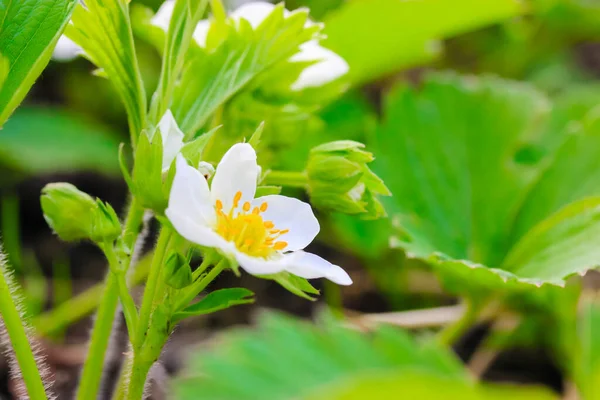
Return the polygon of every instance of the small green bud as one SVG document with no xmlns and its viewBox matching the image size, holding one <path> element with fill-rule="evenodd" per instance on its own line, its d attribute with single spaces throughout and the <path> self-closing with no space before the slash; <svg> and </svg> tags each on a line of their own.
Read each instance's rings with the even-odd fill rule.
<svg viewBox="0 0 600 400">
<path fill-rule="evenodd" d="M 188 286 L 192 283 L 192 273 L 190 265 L 182 255 L 178 253 L 172 253 L 167 260 L 165 266 L 165 281 L 167 285 L 175 289 L 182 289 Z"/>
<path fill-rule="evenodd" d="M 385 216 L 385 211 L 377 196 L 391 194 L 381 179 L 368 168 L 367 163 L 374 160 L 373 154 L 363 150 L 364 144 L 347 140 L 327 143 L 316 147 L 311 150 L 307 166 L 308 185 L 312 204 L 318 208 L 350 214 L 360 214 L 362 218 L 373 219 Z"/>
<path fill-rule="evenodd" d="M 66 241 L 75 241 L 89 238 L 91 233 L 94 222 L 94 214 L 98 204 L 87 194 L 78 190 L 74 185 L 67 183 L 53 183 L 47 185 L 42 189 L 41 204 L 45 219 L 49 225 L 60 238 Z"/>
<path fill-rule="evenodd" d="M 118 216 L 112 207 L 107 203 L 102 202 L 101 200 L 97 199 L 96 204 L 97 204 L 97 208 L 94 213 L 91 233 L 90 238 L 97 243 L 108 242 L 116 240 L 121 235 L 121 225 Z"/>
<path fill-rule="evenodd" d="M 62 240 L 71 241 L 90 239 L 98 243 L 116 240 L 122 232 L 119 220 L 113 208 L 100 200 L 95 200 L 87 194 L 77 189 L 74 185 L 67 183 L 53 183 L 45 186 L 42 191 L 41 204 L 45 219 L 49 225 Z"/>
</svg>

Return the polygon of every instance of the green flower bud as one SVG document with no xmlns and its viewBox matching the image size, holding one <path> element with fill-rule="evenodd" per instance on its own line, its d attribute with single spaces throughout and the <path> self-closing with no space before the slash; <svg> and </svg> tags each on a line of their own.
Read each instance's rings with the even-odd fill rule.
<svg viewBox="0 0 600 400">
<path fill-rule="evenodd" d="M 102 202 L 98 198 L 96 202 L 97 208 L 94 213 L 91 233 L 90 238 L 97 243 L 110 242 L 115 240 L 121 235 L 121 225 L 118 216 L 110 204 Z"/>
<path fill-rule="evenodd" d="M 95 200 L 87 194 L 77 189 L 74 185 L 67 183 L 54 183 L 46 185 L 42 191 L 41 204 L 45 219 L 49 225 L 62 240 L 71 241 L 90 239 L 98 243 L 115 240 L 121 234 L 121 228 L 118 217 L 112 207 L 99 200 Z"/>
<path fill-rule="evenodd" d="M 173 253 L 168 258 L 165 265 L 165 274 L 164 278 L 167 285 L 175 289 L 182 289 L 188 286 L 192 283 L 192 273 L 190 265 L 182 255 L 178 253 Z"/>
<path fill-rule="evenodd" d="M 365 145 L 352 141 L 345 140 L 327 143 L 316 147 L 311 150 L 307 166 L 308 185 L 312 204 L 318 208 L 350 214 L 358 214 L 367 219 L 375 219 L 385 216 L 385 211 L 378 198 L 379 195 L 389 196 L 390 192 L 381 179 L 368 168 L 367 164 L 375 159 L 372 154 L 364 150 Z"/>
</svg>

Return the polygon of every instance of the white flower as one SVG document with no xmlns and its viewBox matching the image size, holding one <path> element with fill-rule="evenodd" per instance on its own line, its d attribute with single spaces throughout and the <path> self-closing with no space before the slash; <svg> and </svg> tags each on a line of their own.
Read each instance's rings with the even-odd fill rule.
<svg viewBox="0 0 600 400">
<path fill-rule="evenodd" d="M 240 266 L 250 274 L 267 275 L 285 271 L 307 279 L 324 277 L 341 285 L 348 285 L 353 282 L 343 269 L 315 255 L 302 251 L 316 236 L 320 228 L 310 206 L 298 199 L 275 195 L 254 198 L 259 170 L 254 149 L 247 143 L 235 144 L 223 157 L 216 170 L 210 189 L 206 180 L 198 170 L 188 165 L 183 156 L 178 156 L 175 175 L 166 212 L 167 216 L 178 233 L 188 240 L 199 245 L 215 248 L 227 256 L 235 259 Z"/>
<path fill-rule="evenodd" d="M 321 46 L 316 39 L 300 45 L 300 51 L 289 58 L 289 62 L 304 62 L 311 61 L 316 62 L 305 68 L 290 88 L 294 91 L 299 91 L 307 88 L 318 87 L 338 79 L 348 73 L 349 66 L 344 59 L 334 52 Z M 251 1 L 237 8 L 230 14 L 230 18 L 237 24 L 242 18 L 251 25 L 253 29 L 257 29 L 268 16 L 272 13 L 276 6 L 274 4 L 263 1 Z M 174 0 L 166 0 L 152 19 L 151 23 L 167 32 L 174 6 Z M 194 32 L 193 37 L 200 47 L 206 47 L 207 37 L 211 24 L 210 20 L 200 20 Z M 284 9 L 284 16 L 287 17 L 294 13 Z M 308 18 L 305 27 L 315 24 Z"/>
<path fill-rule="evenodd" d="M 73 41 L 66 36 L 62 34 L 57 42 L 57 43 L 53 53 L 52 58 L 57 61 L 68 61 L 72 60 L 83 53 L 82 48 Z"/>
<path fill-rule="evenodd" d="M 171 111 L 168 109 L 161 119 L 158 125 L 162 140 L 163 146 L 162 172 L 167 171 L 179 152 L 184 145 L 183 138 L 184 140 L 184 134 L 179 128 L 175 119 Z"/>
<path fill-rule="evenodd" d="M 349 66 L 344 59 L 334 52 L 321 46 L 317 41 L 313 40 L 300 45 L 300 52 L 292 56 L 289 60 L 291 62 L 296 62 L 317 61 L 303 70 L 295 82 L 291 85 L 291 89 L 295 91 L 299 91 L 309 87 L 318 87 L 333 81 L 347 74 L 349 70 Z"/>
</svg>

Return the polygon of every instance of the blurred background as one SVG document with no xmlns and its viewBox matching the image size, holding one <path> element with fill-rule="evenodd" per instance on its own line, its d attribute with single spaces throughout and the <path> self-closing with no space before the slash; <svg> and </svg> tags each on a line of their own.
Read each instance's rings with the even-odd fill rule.
<svg viewBox="0 0 600 400">
<path fill-rule="evenodd" d="M 368 150 L 379 156 L 374 137 L 382 112 L 383 100 L 392 85 L 401 80 L 416 85 L 430 70 L 450 70 L 468 74 L 489 74 L 530 83 L 550 98 L 581 104 L 600 104 L 600 2 L 593 0 L 541 0 L 520 2 L 518 6 L 482 1 L 286 0 L 286 8 L 309 7 L 313 19 L 327 23 L 325 45 L 337 50 L 352 66 L 352 86 L 344 95 L 292 122 L 283 118 L 277 122 L 295 128 L 270 143 L 273 153 L 267 163 L 280 169 L 302 169 L 311 146 L 337 139 L 352 139 L 366 143 Z M 106 267 L 102 253 L 90 244 L 66 244 L 53 235 L 43 218 L 39 202 L 41 188 L 48 182 L 66 181 L 122 210 L 128 191 L 120 173 L 117 154 L 120 142 L 128 142 L 127 122 L 123 107 L 110 84 L 93 74 L 93 65 L 80 58 L 70 61 L 52 61 L 0 135 L 0 224 L 6 251 L 20 281 L 24 284 L 27 311 L 44 338 L 43 342 L 62 391 L 70 391 L 84 357 L 91 312 L 99 293 L 95 285 L 103 279 Z M 165 353 L 165 365 L 170 373 L 181 369 L 185 345 L 198 342 L 232 325 L 251 323 L 254 310 L 265 307 L 279 309 L 303 317 L 311 317 L 324 301 L 341 308 L 349 315 L 411 310 L 455 304 L 455 299 L 443 290 L 435 276 L 419 262 L 406 262 L 402 251 L 388 249 L 391 220 L 368 221 L 337 214 L 322 216 L 322 234 L 310 250 L 349 270 L 355 284 L 340 290 L 315 283 L 325 293 L 316 304 L 294 296 L 271 281 L 223 275 L 216 286 L 243 285 L 257 292 L 257 303 L 191 321 L 177 331 Z M 499 355 L 486 372 L 486 379 L 542 383 L 558 391 L 563 390 L 562 374 L 542 341 L 534 337 L 526 346 L 513 348 Z M 158 81 L 160 58 L 154 47 L 140 38 L 137 51 L 149 94 Z M 458 355 L 469 356 L 487 328 L 482 326 L 466 335 L 457 345 Z M 258 121 L 273 117 L 270 109 L 251 109 L 252 118 Z M 1 382 L 2 392 L 9 393 L 10 380 L 4 364 Z M 156 10 L 162 3 L 158 0 L 132 1 Z M 359 12 L 347 11 L 348 3 L 364 3 Z M 80 316 L 75 323 L 65 323 L 64 313 Z M 75 307 L 66 301 L 83 293 Z M 244 1 L 228 1 L 228 7 L 234 8 Z"/>
</svg>

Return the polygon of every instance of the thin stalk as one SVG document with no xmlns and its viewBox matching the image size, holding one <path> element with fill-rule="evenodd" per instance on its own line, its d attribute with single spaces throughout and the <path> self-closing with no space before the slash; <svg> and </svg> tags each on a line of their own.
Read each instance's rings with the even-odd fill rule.
<svg viewBox="0 0 600 400">
<path fill-rule="evenodd" d="M 37 333 L 42 336 L 48 336 L 61 331 L 67 327 L 91 314 L 98 306 L 101 300 L 104 287 L 104 283 L 99 283 L 79 294 L 51 310 L 33 318 L 32 323 L 35 328 Z M 131 287 L 137 285 L 143 282 L 148 276 L 152 254 L 148 254 L 136 266 L 134 274 L 130 282 Z"/>
<path fill-rule="evenodd" d="M 145 386 L 147 375 L 149 371 L 152 366 L 153 362 L 145 361 L 140 361 L 140 356 L 134 356 L 130 379 L 129 380 L 129 386 L 127 392 L 127 400 L 141 400 L 144 394 Z"/>
<path fill-rule="evenodd" d="M 90 342 L 87 356 L 84 364 L 81 378 L 77 393 L 76 399 L 81 400 L 95 399 L 97 395 L 101 380 L 105 356 L 110 338 L 115 312 L 119 299 L 119 290 L 116 275 L 109 271 L 106 279 L 105 288 L 95 321 Z"/>
<path fill-rule="evenodd" d="M 290 187 L 306 188 L 308 184 L 308 178 L 305 172 L 283 171 L 269 171 L 265 178 L 265 185 L 285 186 Z"/>
<path fill-rule="evenodd" d="M 117 278 L 110 270 L 107 275 L 105 286 L 92 332 L 87 358 L 84 364 L 76 399 L 81 400 L 87 400 L 96 398 L 100 385 L 105 357 L 110 339 L 114 319 L 119 300 L 119 286 Z M 123 236 L 123 241 L 126 247 L 132 250 L 143 220 L 144 210 L 133 197 L 127 214 Z M 122 260 L 122 264 L 129 266 L 130 258 Z M 113 268 L 119 260 L 108 260 L 113 263 Z"/>
<path fill-rule="evenodd" d="M 226 259 L 221 259 L 210 271 L 205 277 L 196 282 L 182 295 L 180 300 L 176 304 L 174 310 L 180 310 L 184 308 L 203 290 L 229 265 Z"/>
<path fill-rule="evenodd" d="M 144 337 L 147 331 L 154 302 L 154 298 L 157 287 L 162 277 L 162 269 L 168 246 L 171 236 L 171 231 L 167 229 L 163 228 L 160 233 L 154 254 L 151 268 L 143 295 L 135 336 L 133 336 L 132 344 L 134 345 L 134 350 L 139 350 L 144 341 Z"/>
<path fill-rule="evenodd" d="M 440 344 L 447 346 L 451 346 L 456 343 L 477 320 L 482 307 L 474 304 L 472 300 L 468 299 L 464 299 L 464 311 L 461 317 L 451 324 L 447 326 L 438 333 L 437 339 Z"/>
<path fill-rule="evenodd" d="M 19 199 L 15 192 L 11 192 L 2 194 L 1 214 L 2 212 L 2 234 L 4 241 L 4 249 L 7 256 L 14 272 L 20 272 L 23 266 L 21 242 L 20 240 Z"/>
<path fill-rule="evenodd" d="M 0 313 L 4 322 L 17 362 L 21 372 L 21 375 L 30 398 L 33 399 L 47 399 L 47 396 L 42 378 L 36 362 L 35 356 L 32 349 L 16 303 L 12 296 L 12 291 L 8 284 L 5 276 L 8 272 L 6 270 L 6 265 L 1 265 L 2 270 L 0 274 Z"/>
</svg>

